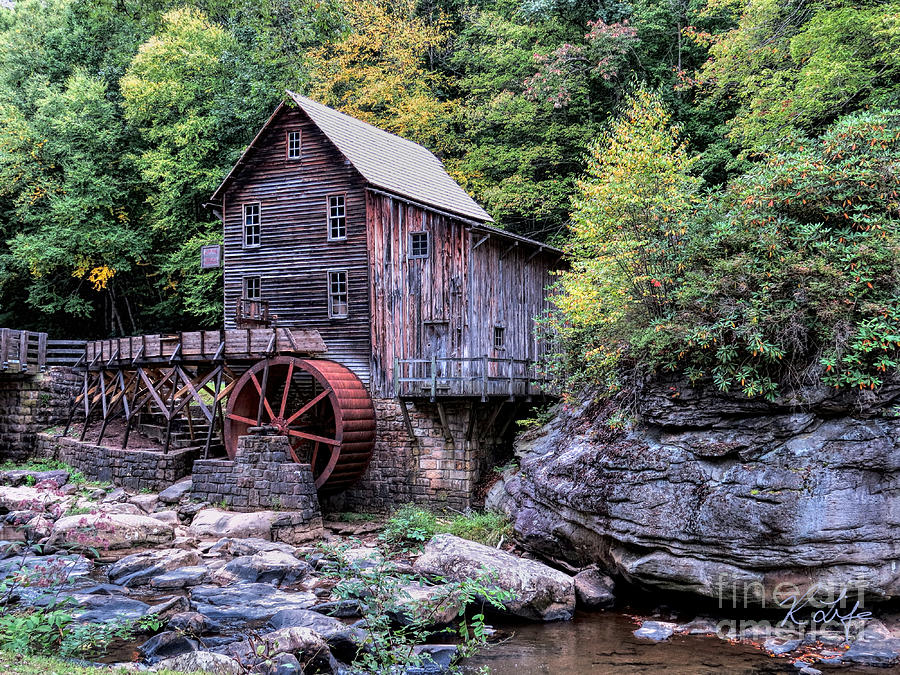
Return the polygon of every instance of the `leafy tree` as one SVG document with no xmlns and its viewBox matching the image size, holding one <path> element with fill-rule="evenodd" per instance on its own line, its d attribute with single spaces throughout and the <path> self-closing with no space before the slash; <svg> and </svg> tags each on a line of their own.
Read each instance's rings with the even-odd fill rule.
<svg viewBox="0 0 900 675">
<path fill-rule="evenodd" d="M 636 345 L 651 339 L 656 323 L 668 316 L 683 271 L 680 248 L 699 188 L 699 179 L 690 176 L 691 163 L 678 126 L 674 125 L 657 94 L 641 86 L 625 103 L 622 114 L 612 123 L 607 133 L 592 145 L 587 178 L 580 183 L 579 194 L 575 199 L 568 251 L 573 264 L 571 270 L 562 274 L 555 302 L 560 312 L 555 321 L 556 331 L 568 341 L 584 368 L 583 375 L 601 380 L 611 389 L 619 388 L 619 364 L 623 356 L 633 358 Z"/>
</svg>

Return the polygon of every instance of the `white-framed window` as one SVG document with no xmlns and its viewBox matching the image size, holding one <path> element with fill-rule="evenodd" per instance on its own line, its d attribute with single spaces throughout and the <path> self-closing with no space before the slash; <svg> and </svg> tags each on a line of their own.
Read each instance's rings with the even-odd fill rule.
<svg viewBox="0 0 900 675">
<path fill-rule="evenodd" d="M 505 327 L 501 326 L 494 326 L 493 335 L 493 345 L 495 349 L 500 350 L 505 349 Z"/>
<path fill-rule="evenodd" d="M 300 159 L 302 152 L 302 136 L 301 131 L 288 131 L 286 134 L 286 153 L 287 159 Z"/>
<path fill-rule="evenodd" d="M 329 270 L 327 274 L 328 288 L 328 307 L 329 319 L 348 318 L 349 310 L 348 277 L 348 270 Z"/>
<path fill-rule="evenodd" d="M 427 231 L 421 232 L 411 232 L 409 238 L 409 257 L 419 259 L 428 258 L 430 254 L 430 237 Z"/>
<path fill-rule="evenodd" d="M 261 222 L 261 212 L 260 203 L 244 204 L 243 213 L 244 243 L 244 247 L 258 247 L 260 244 Z"/>
<path fill-rule="evenodd" d="M 346 239 L 347 235 L 346 224 L 346 200 L 344 194 L 329 196 L 327 200 L 327 207 L 328 215 L 327 220 L 328 240 L 341 240 Z"/>
<path fill-rule="evenodd" d="M 243 297 L 248 300 L 256 301 L 261 299 L 261 278 L 258 276 L 246 276 L 244 279 Z"/>
</svg>

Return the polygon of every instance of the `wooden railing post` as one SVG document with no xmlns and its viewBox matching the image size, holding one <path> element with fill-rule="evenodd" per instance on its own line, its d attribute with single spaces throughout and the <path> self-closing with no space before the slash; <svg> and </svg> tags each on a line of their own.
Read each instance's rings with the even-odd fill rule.
<svg viewBox="0 0 900 675">
<path fill-rule="evenodd" d="M 435 356 L 431 356 L 431 361 L 431 400 L 433 403 L 436 399 L 437 369 L 437 361 Z"/>
<path fill-rule="evenodd" d="M 482 358 L 482 390 L 481 399 L 484 403 L 487 399 L 488 371 L 488 356 L 484 355 Z"/>
<path fill-rule="evenodd" d="M 24 330 L 20 331 L 19 359 L 20 371 L 25 371 L 27 367 L 28 337 L 28 332 Z"/>
<path fill-rule="evenodd" d="M 9 355 L 10 329 L 2 328 L 0 331 L 0 366 L 4 370 L 8 369 Z"/>
<path fill-rule="evenodd" d="M 400 381 L 401 377 L 399 360 L 396 356 L 393 361 L 393 384 L 394 394 L 398 397 L 402 395 L 402 385 Z"/>
<path fill-rule="evenodd" d="M 510 401 L 514 400 L 514 390 L 513 369 L 514 365 L 512 357 L 508 357 L 508 372 L 509 394 Z"/>
</svg>

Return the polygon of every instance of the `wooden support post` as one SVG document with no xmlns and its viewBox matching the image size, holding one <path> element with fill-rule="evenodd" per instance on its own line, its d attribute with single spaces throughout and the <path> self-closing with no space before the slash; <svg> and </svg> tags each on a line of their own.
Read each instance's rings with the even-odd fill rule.
<svg viewBox="0 0 900 675">
<path fill-rule="evenodd" d="M 48 334 L 43 332 L 38 334 L 38 367 L 41 372 L 46 371 L 46 355 Z"/>
<path fill-rule="evenodd" d="M 8 369 L 9 357 L 10 329 L 2 328 L 0 331 L 0 366 L 4 370 Z"/>
<path fill-rule="evenodd" d="M 450 428 L 443 402 L 438 402 L 437 405 L 439 416 L 444 434 L 445 440 L 450 444 L 451 448 L 455 450 L 455 445 Z"/>
<path fill-rule="evenodd" d="M 216 377 L 215 392 L 213 397 L 212 412 L 212 416 L 207 433 L 204 449 L 204 458 L 208 460 L 212 437 L 213 436 L 218 412 L 220 411 L 221 405 L 218 398 L 218 394 L 221 388 L 222 378 L 224 369 L 224 365 L 221 361 L 216 364 Z M 220 346 L 219 350 L 217 354 L 221 353 L 224 347 L 224 340 Z"/>
<path fill-rule="evenodd" d="M 509 400 L 514 402 L 514 379 L 513 375 L 514 363 L 512 356 L 508 360 L 508 374 Z"/>
<path fill-rule="evenodd" d="M 470 401 L 469 406 L 469 413 L 468 424 L 465 438 L 467 442 L 471 441 L 474 433 L 476 417 L 476 408 L 474 402 Z"/>
<path fill-rule="evenodd" d="M 106 394 L 106 385 L 103 376 L 104 371 L 102 369 L 100 373 L 101 397 L 103 418 L 99 435 L 98 434 L 97 444 L 100 445 L 109 421 L 110 414 L 110 410 Z"/>
<path fill-rule="evenodd" d="M 166 430 L 166 435 L 164 445 L 163 454 L 167 456 L 171 442 L 171 434 L 172 422 L 174 415 L 174 409 L 176 401 L 177 379 L 176 369 L 173 368 L 171 375 L 172 377 L 171 391 L 169 403 L 167 411 L 163 411 L 166 415 L 167 419 Z"/>
<path fill-rule="evenodd" d="M 28 355 L 28 331 L 21 331 L 19 336 L 20 340 L 19 345 L 19 361 L 20 371 L 24 373 L 27 369 Z"/>
<path fill-rule="evenodd" d="M 410 438 L 417 446 L 421 447 L 421 440 L 416 435 L 410 419 L 407 403 L 404 399 L 398 398 L 398 401 L 400 405 L 405 427 Z"/>
<path fill-rule="evenodd" d="M 482 385 L 481 402 L 487 402 L 488 384 L 488 371 L 489 365 L 488 356 L 484 355 L 482 358 Z"/>
</svg>

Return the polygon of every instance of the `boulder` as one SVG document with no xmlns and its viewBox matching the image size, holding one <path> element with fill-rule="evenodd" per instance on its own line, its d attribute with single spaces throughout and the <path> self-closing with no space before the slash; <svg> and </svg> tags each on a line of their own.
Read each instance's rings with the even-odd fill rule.
<svg viewBox="0 0 900 675">
<path fill-rule="evenodd" d="M 76 593 L 71 596 L 76 605 L 71 612 L 74 619 L 82 623 L 101 623 L 113 621 L 120 621 L 139 618 L 148 613 L 149 606 L 145 603 L 135 599 L 117 595 Z"/>
<path fill-rule="evenodd" d="M 69 479 L 69 472 L 64 470 L 35 471 L 29 470 L 9 470 L 5 471 L 0 471 L 0 485 L 17 486 L 33 486 L 39 484 L 52 485 L 58 488 L 66 484 Z"/>
<path fill-rule="evenodd" d="M 126 500 L 128 496 L 123 488 L 119 487 L 120 488 L 115 488 L 106 493 L 100 498 L 101 502 L 106 503 L 121 502 Z"/>
<path fill-rule="evenodd" d="M 137 586 L 149 583 L 150 579 L 170 571 L 185 567 L 197 565 L 200 561 L 200 556 L 196 551 L 177 549 L 164 549 L 160 550 L 148 551 L 125 556 L 107 569 L 107 576 L 111 582 L 126 586 Z"/>
<path fill-rule="evenodd" d="M 169 630 L 174 630 L 191 635 L 199 636 L 205 633 L 215 632 L 220 629 L 220 625 L 199 612 L 186 611 L 174 614 L 169 620 L 165 627 Z"/>
<path fill-rule="evenodd" d="M 135 505 L 143 512 L 149 514 L 153 513 L 159 502 L 159 497 L 157 494 L 149 493 L 147 494 L 137 494 L 127 499 L 128 503 Z"/>
<path fill-rule="evenodd" d="M 271 540 L 273 522 L 279 519 L 280 513 L 273 511 L 263 511 L 246 513 L 229 512 L 214 508 L 198 511 L 192 520 L 189 530 L 191 535 L 200 539 L 219 539 L 224 537 L 237 538 L 258 538 Z"/>
<path fill-rule="evenodd" d="M 441 534 L 432 538 L 425 547 L 424 552 L 414 564 L 415 569 L 419 574 L 435 575 L 458 581 L 462 579 L 490 575 L 492 584 L 502 589 L 511 591 L 515 597 L 505 605 L 506 611 L 516 616 L 529 619 L 547 621 L 570 619 L 574 614 L 576 598 L 573 577 L 534 560 L 523 559 L 506 552 L 448 534 Z"/>
<path fill-rule="evenodd" d="M 161 621 L 166 622 L 172 617 L 179 613 L 190 610 L 190 601 L 185 597 L 180 595 L 176 595 L 160 602 L 148 608 L 145 615 L 154 615 Z"/>
<path fill-rule="evenodd" d="M 298 548 L 290 544 L 258 538 L 246 538 L 242 539 L 228 537 L 218 540 L 209 550 L 210 554 L 226 554 L 234 557 L 249 556 L 262 552 L 278 551 L 298 557 Z"/>
<path fill-rule="evenodd" d="M 637 423 L 628 429 L 611 429 L 606 414 L 591 403 L 559 410 L 549 424 L 516 439 L 521 470 L 495 485 L 490 500 L 513 517 L 516 541 L 532 552 L 580 567 L 596 564 L 631 583 L 652 589 L 695 593 L 722 602 L 772 606 L 774 591 L 793 587 L 799 597 L 815 584 L 833 587 L 866 588 L 866 601 L 900 595 L 900 576 L 894 568 L 900 524 L 900 420 L 882 413 L 893 406 L 899 391 L 895 382 L 865 396 L 830 394 L 823 388 L 792 392 L 793 398 L 771 402 L 699 389 L 674 381 L 647 386 L 637 398 Z"/>
<path fill-rule="evenodd" d="M 841 662 L 855 664 L 861 666 L 878 667 L 883 668 L 897 665 L 900 661 L 900 639 L 894 638 L 870 638 L 864 637 L 853 642 L 850 647 L 841 656 Z"/>
<path fill-rule="evenodd" d="M 192 588 L 190 594 L 192 609 L 201 613 L 213 620 L 232 626 L 258 621 L 266 621 L 281 609 L 307 609 L 316 603 L 316 596 L 309 592 L 285 592 L 265 583 L 245 583 L 227 587 L 209 586 L 197 586 Z"/>
<path fill-rule="evenodd" d="M 576 574 L 574 579 L 577 602 L 579 607 L 589 610 L 607 609 L 615 604 L 614 590 L 615 586 L 614 580 L 591 567 Z"/>
<path fill-rule="evenodd" d="M 199 645 L 197 641 L 191 639 L 176 631 L 165 631 L 152 637 L 137 648 L 142 658 L 149 663 L 153 663 L 182 654 L 199 650 Z"/>
<path fill-rule="evenodd" d="M 311 572 L 311 568 L 309 564 L 296 558 L 292 555 L 278 550 L 272 551 L 262 551 L 253 555 L 237 557 L 215 572 L 214 577 L 217 582 L 226 584 L 238 581 L 268 583 L 280 586 L 293 584 L 301 580 Z"/>
<path fill-rule="evenodd" d="M 21 585 L 16 588 L 15 595 L 19 603 L 29 605 L 45 605 L 53 601 L 61 589 L 69 590 L 86 584 L 95 566 L 90 559 L 78 554 L 55 554 L 43 556 L 30 555 L 11 557 L 0 561 L 0 582 L 12 575 L 21 573 L 25 576 L 39 578 L 45 583 Z"/>
<path fill-rule="evenodd" d="M 251 662 L 255 654 L 265 654 L 267 658 L 273 658 L 280 654 L 289 654 L 300 655 L 309 672 L 332 673 L 333 658 L 323 638 L 311 629 L 302 627 L 286 627 L 259 636 L 251 642 L 247 640 L 232 643 L 222 648 L 222 652 L 242 663 Z"/>
<path fill-rule="evenodd" d="M 173 484 L 159 493 L 158 497 L 160 501 L 166 504 L 178 504 L 185 496 L 189 494 L 192 488 L 192 479 L 188 478 Z"/>
<path fill-rule="evenodd" d="M 360 614 L 360 608 L 359 603 L 355 600 L 339 600 L 322 603 L 314 606 L 310 610 L 330 617 L 347 618 L 358 617 Z"/>
<path fill-rule="evenodd" d="M 351 627 L 337 620 L 314 611 L 300 609 L 298 610 L 281 610 L 271 617 L 266 625 L 266 629 L 274 631 L 284 628 L 299 627 L 311 629 L 325 640 L 335 657 L 341 661 L 349 663 L 354 660 L 359 649 L 365 638 L 365 632 L 358 628 Z"/>
<path fill-rule="evenodd" d="M 165 510 L 152 513 L 149 514 L 151 517 L 173 526 L 174 528 L 180 524 L 180 520 L 176 511 L 172 510 Z"/>
<path fill-rule="evenodd" d="M 153 577 L 149 581 L 150 588 L 174 590 L 199 585 L 206 581 L 209 575 L 207 567 L 202 566 L 188 566 L 177 568 Z"/>
<path fill-rule="evenodd" d="M 94 548 L 103 551 L 114 551 L 145 546 L 153 546 L 170 542 L 174 537 L 174 530 L 171 526 L 153 518 L 141 515 L 96 513 L 90 514 L 66 516 L 56 521 L 48 541 L 49 546 L 82 549 Z"/>
<path fill-rule="evenodd" d="M 200 673 L 216 675 L 242 675 L 245 671 L 237 661 L 223 654 L 211 652 L 194 651 L 159 661 L 152 670 L 163 670 L 184 673 Z"/>
<path fill-rule="evenodd" d="M 416 619 L 426 619 L 428 629 L 435 629 L 445 626 L 451 623 L 458 617 L 463 606 L 463 602 L 459 595 L 446 584 L 428 585 L 420 583 L 404 584 L 399 590 L 398 605 L 398 610 L 391 613 L 391 619 L 401 625 L 408 625 Z"/>
<path fill-rule="evenodd" d="M 422 658 L 422 666 L 410 668 L 406 670 L 406 675 L 427 675 L 450 672 L 458 653 L 458 649 L 455 645 L 445 644 L 427 644 L 414 646 L 414 652 Z"/>
<path fill-rule="evenodd" d="M 0 486 L 0 513 L 7 513 L 11 511 L 29 511 L 47 513 L 56 516 L 62 515 L 75 500 L 71 497 L 61 494 L 57 491 L 44 488 Z"/>
<path fill-rule="evenodd" d="M 303 672 L 302 665 L 294 654 L 286 653 L 281 653 L 259 665 L 253 669 L 254 674 L 265 675 L 296 675 Z"/>
</svg>

